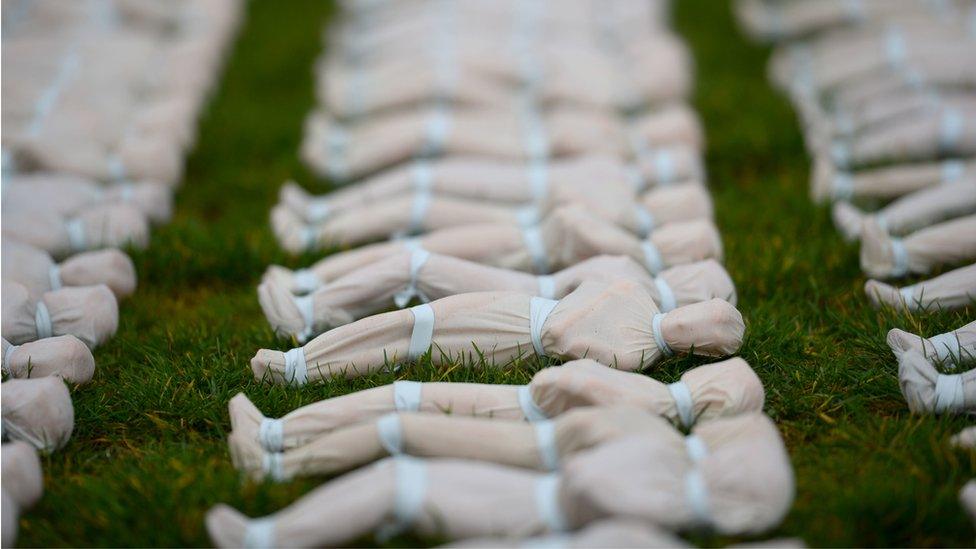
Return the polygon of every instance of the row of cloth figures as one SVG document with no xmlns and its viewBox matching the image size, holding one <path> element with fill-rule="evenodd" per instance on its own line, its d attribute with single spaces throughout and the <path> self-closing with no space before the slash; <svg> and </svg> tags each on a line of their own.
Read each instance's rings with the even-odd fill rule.
<svg viewBox="0 0 976 549">
<path fill-rule="evenodd" d="M 184 154 L 194 144 L 196 120 L 216 79 L 217 69 L 239 19 L 242 4 L 238 0 L 158 2 L 151 0 L 89 0 L 67 3 L 56 0 L 4 0 L 3 5 L 3 87 L 2 288 L 2 370 L 6 381 L 2 384 L 3 488 L 3 547 L 14 545 L 20 512 L 35 503 L 42 493 L 42 476 L 37 452 L 53 452 L 69 442 L 75 416 L 68 386 L 88 383 L 96 371 L 92 350 L 115 334 L 119 321 L 118 301 L 136 291 L 136 272 L 132 261 L 119 246 L 145 247 L 151 226 L 170 219 L 173 188 L 181 178 Z"/>
<path fill-rule="evenodd" d="M 421 357 L 438 368 L 458 364 L 498 367 L 550 357 L 568 363 L 539 370 L 527 385 L 398 382 L 312 404 L 277 420 L 265 418 L 242 393 L 229 402 L 233 465 L 252 478 L 284 481 L 298 476 L 343 474 L 273 515 L 255 520 L 220 504 L 205 519 L 212 541 L 220 547 L 339 546 L 371 533 L 381 540 L 408 531 L 477 546 L 507 545 L 539 535 L 538 543 L 685 546 L 672 532 L 705 527 L 729 534 L 759 534 L 779 524 L 793 502 L 793 473 L 783 442 L 773 422 L 762 413 L 764 389 L 749 365 L 739 358 L 695 368 L 669 386 L 637 373 L 675 352 L 727 357 L 740 347 L 745 325 L 735 305 L 735 288 L 720 262 L 721 246 L 701 168 L 702 133 L 695 113 L 682 104 L 691 75 L 683 45 L 665 29 L 667 2 L 566 2 L 551 11 L 543 2 L 348 2 L 346 19 L 320 66 L 320 109 L 309 117 L 301 156 L 323 176 L 366 179 L 323 197 L 312 197 L 296 185 L 285 185 L 271 220 L 282 246 L 293 253 L 339 245 L 360 247 L 331 255 L 301 272 L 272 266 L 259 286 L 259 300 L 275 332 L 307 344 L 285 352 L 261 349 L 250 362 L 256 379 L 294 385 L 367 375 Z M 403 308 L 417 299 L 421 305 L 382 314 L 391 304 Z M 497 46 L 511 33 L 512 49 Z"/>
<path fill-rule="evenodd" d="M 740 21 L 753 37 L 779 42 L 769 66 L 770 78 L 787 93 L 800 115 L 807 149 L 815 161 L 810 187 L 815 201 L 832 201 L 834 222 L 847 240 L 861 240 L 861 267 L 871 278 L 864 287 L 871 302 L 908 310 L 948 309 L 968 306 L 976 294 L 976 265 L 959 268 L 934 278 L 898 288 L 880 280 L 927 274 L 940 267 L 976 261 L 976 12 L 976 2 L 966 0 L 917 2 L 912 0 L 788 1 L 743 0 L 737 4 Z"/>
</svg>

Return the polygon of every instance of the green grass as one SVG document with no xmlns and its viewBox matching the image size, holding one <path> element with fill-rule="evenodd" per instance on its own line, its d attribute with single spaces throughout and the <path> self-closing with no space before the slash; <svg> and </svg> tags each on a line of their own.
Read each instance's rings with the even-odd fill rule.
<svg viewBox="0 0 976 549">
<path fill-rule="evenodd" d="M 46 495 L 21 521 L 21 546 L 143 546 L 208 545 L 202 514 L 214 503 L 227 502 L 254 516 L 277 510 L 318 484 L 319 478 L 278 485 L 243 482 L 231 467 L 224 440 L 229 427 L 225 404 L 237 391 L 244 391 L 269 415 L 283 414 L 304 403 L 393 380 L 391 374 L 295 390 L 259 385 L 252 377 L 247 362 L 258 347 L 278 347 L 258 307 L 254 286 L 267 264 L 275 262 L 299 266 L 313 258 L 289 259 L 278 249 L 268 229 L 267 214 L 281 182 L 289 176 L 316 185 L 296 159 L 303 118 L 313 103 L 312 63 L 320 48 L 320 32 L 331 5 L 320 0 L 255 1 L 217 93 L 201 127 L 199 146 L 190 159 L 174 222 L 156 231 L 150 249 L 134 255 L 140 275 L 140 291 L 124 304 L 118 336 L 96 353 L 98 368 L 93 384 L 73 390 L 76 413 L 75 435 L 67 448 L 44 460 Z M 955 499 L 959 487 L 976 472 L 974 455 L 948 448 L 947 438 L 966 425 L 965 419 L 911 417 L 898 390 L 895 361 L 883 341 L 887 329 L 897 326 L 930 334 L 952 329 L 967 320 L 965 312 L 906 316 L 871 309 L 864 296 L 855 247 L 844 244 L 832 228 L 826 209 L 812 205 L 807 195 L 808 164 L 790 106 L 767 85 L 764 74 L 767 52 L 745 42 L 732 25 L 725 3 L 708 0 L 677 1 L 676 24 L 697 55 L 699 82 L 695 103 L 704 118 L 709 140 L 708 166 L 729 269 L 737 284 L 749 334 L 740 354 L 754 366 L 767 388 L 767 411 L 783 429 L 799 481 L 795 507 L 774 536 L 800 536 L 811 545 L 971 545 L 974 533 Z M 444 374 L 421 364 L 402 372 L 414 379 L 523 383 L 529 378 L 531 363 L 506 373 L 455 368 Z M 671 381 L 696 360 L 672 359 L 652 374 Z M 727 540 L 701 539 L 710 545 Z"/>
</svg>

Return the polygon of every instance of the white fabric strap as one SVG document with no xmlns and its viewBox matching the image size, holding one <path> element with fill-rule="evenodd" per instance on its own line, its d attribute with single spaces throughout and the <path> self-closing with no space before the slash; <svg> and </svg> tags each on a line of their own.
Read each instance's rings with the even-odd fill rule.
<svg viewBox="0 0 976 549">
<path fill-rule="evenodd" d="M 538 225 L 541 219 L 539 208 L 534 204 L 532 204 L 518 209 L 516 213 L 516 219 L 519 226 L 523 228 L 532 227 Z"/>
<path fill-rule="evenodd" d="M 284 424 L 281 419 L 263 418 L 260 424 L 259 431 L 259 440 L 263 448 L 269 452 L 281 452 L 284 448 L 284 431 L 283 433 Z"/>
<path fill-rule="evenodd" d="M 832 197 L 838 200 L 848 200 L 854 195 L 854 187 L 853 180 L 850 174 L 846 173 L 839 173 L 833 178 L 832 185 Z"/>
<path fill-rule="evenodd" d="M 332 211 L 327 200 L 321 199 L 313 199 L 306 204 L 305 211 L 305 217 L 308 222 L 316 224 L 325 222 Z"/>
<path fill-rule="evenodd" d="M 672 289 L 668 283 L 660 276 L 655 276 L 653 280 L 659 295 L 659 307 L 662 312 L 668 312 L 676 308 L 676 299 Z"/>
<path fill-rule="evenodd" d="M 275 528 L 273 519 L 269 518 L 264 518 L 247 521 L 245 528 L 244 535 L 242 544 L 245 549 L 271 549 L 275 546 Z"/>
<path fill-rule="evenodd" d="M 639 235 L 643 238 L 647 236 L 655 227 L 655 219 L 652 213 L 645 207 L 639 204 L 634 206 L 634 210 L 637 223 L 637 230 Z"/>
<path fill-rule="evenodd" d="M 423 158 L 418 158 L 413 163 L 411 167 L 411 185 L 415 193 L 431 192 L 433 186 L 433 173 L 427 159 Z"/>
<path fill-rule="evenodd" d="M 942 113 L 940 128 L 940 147 L 945 151 L 949 151 L 953 150 L 957 147 L 964 132 L 964 118 L 958 109 L 952 108 L 945 108 Z"/>
<path fill-rule="evenodd" d="M 693 434 L 689 434 L 685 438 L 686 451 L 693 464 L 698 465 L 708 456 L 706 443 L 697 435 Z"/>
<path fill-rule="evenodd" d="M 562 511 L 559 501 L 559 493 L 560 479 L 558 475 L 554 473 L 545 476 L 536 481 L 535 492 L 536 503 L 539 516 L 550 532 L 563 532 L 568 530 L 568 522 Z"/>
<path fill-rule="evenodd" d="M 640 169 L 637 165 L 632 164 L 625 167 L 625 169 L 627 178 L 630 182 L 635 194 L 642 194 L 647 188 L 649 184 Z"/>
<path fill-rule="evenodd" d="M 60 267 L 58 264 L 52 264 L 49 269 L 48 272 L 49 283 L 51 290 L 57 290 L 62 288 L 62 283 Z"/>
<path fill-rule="evenodd" d="M 522 232 L 524 243 L 533 263 L 535 269 L 537 273 L 545 273 L 549 272 L 549 260 L 547 251 L 542 236 L 540 228 L 537 226 L 523 228 Z"/>
<path fill-rule="evenodd" d="M 953 182 L 959 179 L 964 175 L 966 170 L 964 162 L 959 160 L 947 160 L 942 163 L 941 183 Z"/>
<path fill-rule="evenodd" d="M 875 221 L 879 228 L 888 233 L 888 221 L 883 211 L 874 215 L 873 217 Z"/>
<path fill-rule="evenodd" d="M 61 60 L 56 76 L 49 86 L 44 90 L 34 105 L 34 113 L 27 127 L 27 134 L 32 137 L 38 136 L 46 121 L 55 107 L 62 93 L 64 86 L 76 71 L 80 65 L 78 52 L 72 49 Z"/>
<path fill-rule="evenodd" d="M 432 194 L 429 189 L 415 192 L 412 203 L 409 221 L 406 229 L 407 233 L 413 234 L 424 231 L 424 222 L 427 216 L 432 198 Z"/>
<path fill-rule="evenodd" d="M 544 159 L 537 159 L 529 163 L 528 173 L 530 193 L 534 203 L 539 203 L 545 200 L 548 194 L 548 161 Z"/>
<path fill-rule="evenodd" d="M 36 305 L 35 318 L 35 325 L 38 339 L 48 338 L 52 337 L 53 331 L 49 310 L 43 300 L 39 300 Z"/>
<path fill-rule="evenodd" d="M 658 347 L 665 356 L 672 357 L 674 353 L 673 351 L 666 341 L 663 336 L 661 325 L 666 313 L 656 313 L 652 320 L 652 329 L 655 341 Z"/>
<path fill-rule="evenodd" d="M 304 386 L 308 380 L 308 376 L 307 365 L 303 347 L 297 347 L 286 352 L 284 356 L 285 361 L 284 378 L 286 383 L 295 386 Z"/>
<path fill-rule="evenodd" d="M 424 156 L 435 156 L 441 154 L 452 126 L 453 112 L 452 107 L 448 104 L 442 101 L 438 101 L 433 107 L 427 119 L 425 130 L 425 139 L 422 154 Z"/>
<path fill-rule="evenodd" d="M 845 141 L 835 141 L 831 146 L 831 156 L 834 162 L 837 166 L 846 168 L 850 161 L 850 152 Z"/>
<path fill-rule="evenodd" d="M 2 360 L 2 371 L 9 375 L 11 372 L 10 363 L 10 358 L 12 355 L 20 346 L 11 344 L 7 348 L 3 355 Z"/>
<path fill-rule="evenodd" d="M 898 277 L 907 275 L 909 271 L 909 259 L 907 250 L 902 239 L 898 238 L 891 238 L 891 246 L 893 258 L 892 277 Z"/>
<path fill-rule="evenodd" d="M 650 239 L 645 239 L 641 241 L 641 246 L 644 256 L 645 267 L 647 268 L 650 273 L 655 275 L 664 270 L 665 266 L 659 250 Z"/>
<path fill-rule="evenodd" d="M 411 334 L 408 351 L 408 359 L 412 361 L 417 359 L 431 348 L 435 320 L 433 310 L 430 304 L 425 304 L 427 303 L 409 308 L 414 317 L 414 322 Z"/>
<path fill-rule="evenodd" d="M 313 225 L 303 224 L 299 230 L 299 238 L 302 243 L 302 249 L 306 251 L 314 250 L 318 243 L 318 232 L 316 226 Z"/>
<path fill-rule="evenodd" d="M 904 35 L 898 25 L 891 25 L 886 30 L 884 38 L 884 43 L 885 57 L 887 62 L 892 68 L 896 68 L 904 64 L 908 53 L 907 44 Z"/>
<path fill-rule="evenodd" d="M 549 275 L 541 275 L 536 277 L 538 286 L 538 296 L 545 299 L 554 299 L 555 295 L 555 280 L 553 276 Z"/>
<path fill-rule="evenodd" d="M 284 472 L 283 465 L 283 454 L 278 452 L 270 452 L 264 454 L 262 460 L 262 469 L 266 475 L 276 482 L 283 482 L 288 480 Z"/>
<path fill-rule="evenodd" d="M 662 149 L 655 152 L 653 159 L 655 174 L 658 186 L 668 186 L 674 183 L 676 178 L 676 173 L 673 155 L 671 149 Z"/>
<path fill-rule="evenodd" d="M 962 350 L 959 338 L 956 332 L 947 332 L 928 338 L 929 342 L 933 345 L 938 359 L 941 361 L 952 360 L 957 362 L 961 360 Z"/>
<path fill-rule="evenodd" d="M 111 153 L 108 158 L 106 167 L 108 175 L 109 181 L 124 181 L 127 177 L 127 170 L 121 156 L 116 153 Z M 126 194 L 123 190 L 123 202 L 125 199 Z M 131 198 L 131 189 L 128 194 Z"/>
<path fill-rule="evenodd" d="M 542 357 L 546 356 L 542 340 L 542 332 L 546 321 L 553 310 L 557 305 L 559 301 L 538 297 L 532 297 L 530 301 L 530 332 L 533 345 L 537 356 Z"/>
<path fill-rule="evenodd" d="M 556 441 L 555 425 L 553 421 L 548 420 L 535 422 L 533 426 L 541 464 L 545 470 L 554 471 L 558 469 L 559 465 L 559 453 Z"/>
<path fill-rule="evenodd" d="M 420 269 L 425 265 L 430 256 L 430 252 L 421 248 L 417 248 L 412 251 L 410 262 L 409 273 L 410 278 L 407 287 L 403 290 L 394 295 L 394 302 L 398 308 L 402 308 L 415 297 L 419 297 L 425 303 L 430 300 L 418 289 L 418 278 Z"/>
<path fill-rule="evenodd" d="M 378 419 L 376 424 L 379 440 L 384 449 L 392 456 L 396 456 L 403 453 L 403 434 L 401 421 L 399 415 L 395 413 L 391 413 L 383 416 Z"/>
<path fill-rule="evenodd" d="M 685 476 L 685 489 L 687 501 L 697 524 L 704 526 L 712 524 L 712 517 L 710 507 L 709 496 L 707 486 L 703 475 L 697 467 L 693 467 Z"/>
<path fill-rule="evenodd" d="M 694 402 L 689 388 L 684 381 L 680 380 L 667 386 L 676 406 L 677 416 L 683 428 L 687 429 L 693 426 L 695 421 L 694 412 Z"/>
<path fill-rule="evenodd" d="M 934 411 L 937 413 L 962 411 L 965 406 L 965 401 L 962 376 L 957 374 L 951 375 L 938 374 L 935 386 L 935 395 Z"/>
<path fill-rule="evenodd" d="M 304 343 L 314 335 L 314 295 L 310 294 L 301 296 L 293 296 L 293 300 L 303 319 L 304 327 L 300 333 L 296 334 L 296 338 L 299 342 Z"/>
<path fill-rule="evenodd" d="M 863 3 L 863 0 L 845 0 L 844 7 L 849 18 L 855 21 L 862 21 L 866 18 L 866 14 Z"/>
<path fill-rule="evenodd" d="M 66 221 L 64 226 L 67 234 L 70 248 L 75 251 L 82 251 L 86 249 L 87 245 L 86 233 L 84 223 L 80 218 L 73 218 Z"/>
<path fill-rule="evenodd" d="M 422 239 L 419 237 L 412 237 L 408 238 L 404 238 L 400 239 L 404 248 L 409 251 L 413 251 L 423 249 L 422 244 Z"/>
<path fill-rule="evenodd" d="M 395 491 L 392 520 L 382 525 L 377 531 L 377 537 L 380 542 L 385 541 L 403 532 L 411 526 L 421 511 L 426 495 L 428 482 L 426 465 L 423 460 L 401 455 L 394 459 Z"/>
<path fill-rule="evenodd" d="M 394 381 L 393 387 L 394 395 L 394 406 L 397 412 L 416 412 L 420 409 L 422 393 L 422 383 L 413 381 L 403 380 Z"/>
<path fill-rule="evenodd" d="M 344 180 L 348 178 L 348 165 L 346 159 L 346 149 L 350 138 L 344 126 L 334 122 L 330 127 L 327 139 L 327 171 L 331 177 L 340 180 Z"/>
<path fill-rule="evenodd" d="M 313 270 L 309 269 L 298 269 L 292 273 L 292 282 L 295 293 L 310 293 L 314 291 L 322 285 L 320 280 Z"/>
<path fill-rule="evenodd" d="M 914 295 L 916 287 L 914 284 L 900 288 L 899 291 L 900 295 L 907 309 L 911 311 L 915 310 L 919 307 L 919 302 Z"/>
<path fill-rule="evenodd" d="M 527 421 L 532 422 L 538 422 L 547 420 L 548 418 L 545 413 L 535 402 L 531 393 L 531 389 L 529 385 L 523 385 L 518 387 L 518 399 L 521 410 Z"/>
</svg>

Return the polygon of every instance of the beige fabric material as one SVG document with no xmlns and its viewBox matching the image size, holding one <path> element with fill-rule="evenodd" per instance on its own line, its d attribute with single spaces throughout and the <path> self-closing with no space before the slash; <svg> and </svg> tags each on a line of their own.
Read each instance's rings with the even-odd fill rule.
<svg viewBox="0 0 976 549">
<path fill-rule="evenodd" d="M 899 358 L 908 351 L 916 351 L 933 360 L 945 363 L 947 367 L 967 365 L 976 362 L 976 320 L 952 331 L 925 338 L 896 328 L 889 331 L 887 338 L 887 342 L 893 353 Z"/>
<path fill-rule="evenodd" d="M 488 548 L 537 547 L 591 548 L 596 547 L 631 548 L 678 548 L 691 547 L 686 541 L 660 528 L 643 521 L 611 518 L 594 522 L 574 533 L 530 538 L 521 540 L 512 538 L 475 538 L 445 545 L 442 547 L 479 549 Z"/>
<path fill-rule="evenodd" d="M 118 304 L 112 292 L 105 285 L 65 288 L 45 293 L 39 301 L 32 300 L 25 286 L 11 281 L 3 281 L 3 302 L 2 329 L 3 337 L 12 343 L 19 344 L 54 335 L 74 335 L 91 348 L 102 344 L 115 334 L 118 324 Z M 50 325 L 50 333 L 45 336 L 46 327 L 41 324 Z"/>
<path fill-rule="evenodd" d="M 945 183 L 952 183 L 968 181 L 972 185 L 976 180 L 976 162 L 953 160 L 937 162 L 905 163 L 862 170 L 851 173 L 839 172 L 830 161 L 815 161 L 812 177 L 812 193 L 815 200 L 820 201 L 828 199 L 894 199 L 918 191 Z"/>
<path fill-rule="evenodd" d="M 969 370 L 959 374 L 946 375 L 938 373 L 931 360 L 917 350 L 909 350 L 898 355 L 899 369 L 899 380 L 902 392 L 911 411 L 917 414 L 954 414 L 971 412 L 976 404 L 976 370 Z"/>
<path fill-rule="evenodd" d="M 705 521 L 719 533 L 729 535 L 760 533 L 778 524 L 789 509 L 793 496 L 793 475 L 783 443 L 772 421 L 759 413 L 702 424 L 694 430 L 708 451 L 696 461 L 689 454 L 684 437 L 675 430 L 663 431 L 661 437 L 635 436 L 618 440 L 575 455 L 550 482 L 545 475 L 497 465 L 460 460 L 436 459 L 420 461 L 386 460 L 328 482 L 286 508 L 258 523 L 223 505 L 212 508 L 207 517 L 207 530 L 218 547 L 241 546 L 245 540 L 271 546 L 335 546 L 380 529 L 400 513 L 399 525 L 423 536 L 435 535 L 448 540 L 485 536 L 525 537 L 549 533 L 560 528 L 575 530 L 609 517 L 647 521 L 669 529 L 688 529 Z M 398 472 L 409 472 L 408 462 L 424 468 L 424 478 L 412 478 L 423 487 L 417 506 L 407 509 L 393 505 L 397 494 Z M 554 502 L 554 516 L 545 515 L 546 507 L 539 508 L 539 483 L 553 482 L 554 492 L 542 491 L 542 503 Z M 695 477 L 699 492 L 687 492 L 687 477 Z M 327 514 L 317 512 L 324 508 L 334 510 Z"/>
<path fill-rule="evenodd" d="M 43 475 L 39 458 L 37 452 L 33 446 L 21 441 L 16 441 L 2 444 L 2 464 L 3 492 L 10 497 L 20 510 L 31 507 L 37 503 L 43 494 Z"/>
<path fill-rule="evenodd" d="M 56 258 L 63 258 L 75 252 L 130 245 L 143 249 L 148 244 L 149 230 L 146 218 L 140 211 L 129 205 L 104 205 L 92 207 L 75 217 L 68 218 L 34 205 L 32 208 L 4 214 L 2 229 L 4 237 L 16 239 L 42 249 Z"/>
<path fill-rule="evenodd" d="M 926 274 L 938 265 L 950 265 L 976 260 L 976 215 L 971 215 L 936 224 L 909 234 L 902 239 L 893 239 L 873 221 L 865 222 L 860 256 L 862 268 L 870 277 L 884 279 L 901 277 L 911 274 Z M 903 247 L 903 253 L 898 249 Z"/>
<path fill-rule="evenodd" d="M 963 429 L 951 438 L 950 441 L 952 445 L 960 448 L 971 449 L 969 450 L 976 449 L 976 426 L 972 426 Z"/>
<path fill-rule="evenodd" d="M 130 296 L 135 290 L 136 284 L 135 268 L 130 258 L 121 250 L 109 249 L 75 254 L 60 263 L 56 263 L 46 251 L 12 239 L 4 238 L 2 242 L 2 278 L 23 284 L 29 291 L 32 298 L 38 299 L 46 292 L 65 286 L 88 286 L 106 284 L 118 299 Z"/>
<path fill-rule="evenodd" d="M 296 448 L 333 431 L 361 423 L 373 421 L 388 413 L 412 410 L 428 414 L 448 413 L 453 416 L 505 420 L 529 420 L 519 394 L 527 387 L 507 385 L 425 382 L 419 386 L 415 403 L 403 395 L 404 389 L 392 384 L 323 400 L 294 410 L 278 420 L 281 436 L 260 433 L 266 418 L 243 394 L 236 395 L 228 405 L 233 430 L 242 439 L 258 442 L 267 451 Z M 681 407 L 668 385 L 643 375 L 610 368 L 590 359 L 569 361 L 562 366 L 545 368 L 536 373 L 527 386 L 530 404 L 547 418 L 557 418 L 562 414 L 580 407 L 629 406 L 666 418 L 675 425 L 683 425 Z M 762 410 L 765 398 L 762 383 L 746 362 L 739 357 L 690 369 L 679 378 L 689 392 L 691 421 L 703 421 Z"/>
<path fill-rule="evenodd" d="M 13 379 L 0 384 L 0 393 L 2 400 L 2 418 L 3 436 L 11 440 L 25 442 L 42 452 L 51 452 L 64 446 L 68 441 L 73 430 L 74 414 L 71 398 L 67 388 L 59 377 L 44 377 L 33 379 Z"/>
<path fill-rule="evenodd" d="M 976 480 L 969 480 L 962 488 L 959 493 L 959 499 L 961 504 L 972 522 L 976 525 Z"/>
<path fill-rule="evenodd" d="M 17 175 L 11 177 L 4 183 L 3 194 L 3 209 L 7 212 L 32 207 L 36 204 L 42 204 L 45 208 L 68 217 L 82 213 L 85 209 L 101 204 L 126 203 L 136 207 L 153 223 L 162 223 L 168 221 L 172 214 L 172 197 L 170 189 L 161 185 L 147 182 L 102 186 L 86 178 L 65 174 L 42 173 Z"/>
<path fill-rule="evenodd" d="M 972 181 L 965 181 L 941 185 L 918 191 L 900 198 L 875 212 L 866 213 L 845 202 L 835 203 L 832 213 L 835 224 L 848 240 L 854 240 L 860 237 L 861 229 L 867 219 L 872 219 L 879 224 L 891 235 L 902 235 L 948 219 L 976 212 L 976 178 Z"/>
<path fill-rule="evenodd" d="M 693 352 L 706 356 L 722 356 L 734 353 L 741 344 L 744 328 L 741 314 L 727 301 L 716 299 L 679 308 L 664 314 L 660 324 L 660 337 L 670 349 L 661 349 L 655 341 L 652 320 L 659 310 L 648 293 L 635 282 L 621 280 L 608 284 L 586 282 L 558 302 L 540 328 L 539 337 L 546 354 L 554 359 L 569 360 L 586 357 L 629 371 L 642 370 L 658 361 L 668 352 Z M 511 292 L 478 292 L 447 297 L 430 303 L 434 318 L 431 359 L 434 364 L 446 364 L 458 359 L 471 363 L 481 353 L 488 365 L 503 367 L 516 358 L 535 355 L 530 325 L 530 295 Z M 369 374 L 389 365 L 407 360 L 414 324 L 414 314 L 411 309 L 372 316 L 325 332 L 300 349 L 307 367 L 307 381 L 319 381 L 339 375 L 351 378 Z M 250 360 L 255 379 L 279 383 L 303 384 L 305 373 L 301 371 L 286 371 L 286 353 L 262 349 Z"/>
<path fill-rule="evenodd" d="M 7 494 L 6 490 L 0 488 L 0 498 L 2 498 L 2 503 L 0 503 L 0 509 L 2 509 L 2 543 L 3 547 L 14 547 L 18 532 L 20 511 L 19 507 L 14 501 L 12 497 Z"/>
<path fill-rule="evenodd" d="M 663 311 L 719 297 L 735 305 L 736 297 L 735 287 L 724 268 L 713 259 L 669 268 L 655 278 L 642 266 L 626 256 L 596 256 L 554 273 L 551 280 L 551 292 L 543 293 L 544 280 L 527 273 L 492 267 L 443 255 L 404 251 L 358 269 L 318 288 L 308 296 L 299 299 L 294 296 L 294 273 L 279 267 L 270 268 L 258 290 L 259 301 L 272 328 L 279 336 L 294 337 L 300 342 L 329 329 L 387 310 L 392 305 L 405 306 L 409 299 L 417 298 L 425 302 L 459 294 L 483 291 L 514 291 L 560 300 L 586 281 L 609 282 L 619 279 L 629 279 L 640 284 Z M 308 326 L 299 302 L 310 300 L 312 324 Z M 418 269 L 413 269 L 417 257 L 423 262 Z"/>
<path fill-rule="evenodd" d="M 25 343 L 15 346 L 4 339 L 2 341 L 3 351 L 2 362 L 3 372 L 13 378 L 31 378 L 51 376 L 58 376 L 71 383 L 84 384 L 91 380 L 95 369 L 95 362 L 91 352 L 84 342 L 72 335 L 62 335 Z"/>
<path fill-rule="evenodd" d="M 865 292 L 875 307 L 884 305 L 899 309 L 912 311 L 917 310 L 925 311 L 958 309 L 971 305 L 976 299 L 976 264 L 947 272 L 934 278 L 899 288 L 876 280 L 868 280 L 865 284 Z"/>
</svg>

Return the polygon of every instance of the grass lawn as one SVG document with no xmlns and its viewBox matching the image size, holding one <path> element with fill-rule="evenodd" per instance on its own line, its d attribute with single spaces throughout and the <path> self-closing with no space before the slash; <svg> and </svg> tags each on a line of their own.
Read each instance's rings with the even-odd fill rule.
<svg viewBox="0 0 976 549">
<path fill-rule="evenodd" d="M 314 478 L 276 486 L 242 481 L 231 466 L 224 439 L 230 427 L 225 404 L 237 391 L 245 391 L 266 414 L 275 416 L 312 401 L 391 381 L 392 375 L 299 389 L 262 386 L 253 380 L 247 361 L 259 347 L 288 347 L 275 341 L 258 306 L 254 287 L 268 263 L 304 265 L 314 257 L 287 259 L 274 242 L 266 220 L 280 183 L 290 176 L 313 186 L 315 182 L 296 158 L 303 119 L 313 104 L 312 65 L 330 4 L 322 0 L 255 1 L 200 132 L 199 145 L 190 159 L 174 222 L 156 231 L 150 249 L 134 255 L 141 280 L 137 294 L 123 304 L 119 335 L 96 353 L 98 367 L 93 384 L 72 391 L 76 410 L 75 436 L 65 449 L 44 460 L 46 493 L 41 503 L 23 515 L 20 546 L 108 545 L 147 546 L 208 545 L 202 515 L 216 502 L 227 502 L 252 515 L 266 514 L 289 503 L 322 481 Z M 807 196 L 808 163 L 790 106 L 765 83 L 765 50 L 746 43 L 733 25 L 725 1 L 681 0 L 676 3 L 676 25 L 696 54 L 699 79 L 695 101 L 708 130 L 708 168 L 727 257 L 726 264 L 736 283 L 749 330 L 741 355 L 755 367 L 767 390 L 767 412 L 778 422 L 788 444 L 798 480 L 796 506 L 774 536 L 799 536 L 812 545 L 972 545 L 974 533 L 955 498 L 960 486 L 976 472 L 975 456 L 948 448 L 947 438 L 967 424 L 965 420 L 911 417 L 898 390 L 895 362 L 883 340 L 887 330 L 895 326 L 932 335 L 964 324 L 966 313 L 943 313 L 907 316 L 872 310 L 863 294 L 856 247 L 844 244 L 831 225 L 826 208 L 814 206 Z M 505 373 L 456 368 L 445 374 L 420 364 L 400 372 L 411 379 L 525 383 L 536 365 L 530 362 Z M 671 381 L 697 360 L 672 358 L 650 374 Z M 727 540 L 697 539 L 711 545 Z"/>
</svg>

